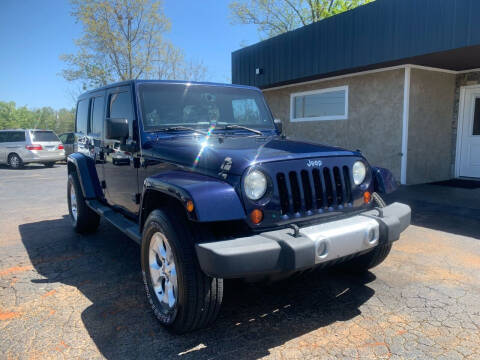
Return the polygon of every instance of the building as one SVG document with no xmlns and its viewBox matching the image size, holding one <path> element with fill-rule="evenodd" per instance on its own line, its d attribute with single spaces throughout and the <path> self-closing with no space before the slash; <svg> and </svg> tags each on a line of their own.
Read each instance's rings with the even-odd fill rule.
<svg viewBox="0 0 480 360">
<path fill-rule="evenodd" d="M 375 2 L 238 50 L 232 54 L 232 83 L 257 86 L 262 89 L 275 117 L 281 119 L 287 136 L 354 149 L 360 149 L 373 165 L 389 168 L 404 185 L 444 180 L 456 177 L 480 178 L 480 0 L 376 0 Z"/>
</svg>

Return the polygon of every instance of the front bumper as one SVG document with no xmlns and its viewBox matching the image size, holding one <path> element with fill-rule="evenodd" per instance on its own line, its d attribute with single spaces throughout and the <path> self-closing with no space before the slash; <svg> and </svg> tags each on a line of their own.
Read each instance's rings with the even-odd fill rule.
<svg viewBox="0 0 480 360">
<path fill-rule="evenodd" d="M 201 269 L 208 275 L 220 278 L 237 278 L 301 270 L 310 268 L 320 264 L 361 253 L 367 252 L 380 244 L 385 244 L 398 240 L 401 233 L 410 225 L 411 215 L 411 210 L 409 206 L 401 203 L 394 203 L 384 208 L 371 210 L 349 218 L 301 228 L 295 238 L 293 228 L 270 231 L 247 237 L 221 241 L 196 244 L 196 251 Z"/>
</svg>

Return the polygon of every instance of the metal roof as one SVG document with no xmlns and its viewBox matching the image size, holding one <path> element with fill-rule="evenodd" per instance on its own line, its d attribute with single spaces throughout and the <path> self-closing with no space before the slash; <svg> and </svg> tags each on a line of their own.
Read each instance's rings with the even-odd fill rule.
<svg viewBox="0 0 480 360">
<path fill-rule="evenodd" d="M 232 83 L 256 86 L 263 88 L 384 67 L 403 64 L 413 64 L 437 67 L 454 70 L 462 70 L 480 67 L 480 0 L 378 0 L 374 2 L 241 49 L 232 53 Z M 258 68 L 261 74 L 255 74 Z"/>
</svg>

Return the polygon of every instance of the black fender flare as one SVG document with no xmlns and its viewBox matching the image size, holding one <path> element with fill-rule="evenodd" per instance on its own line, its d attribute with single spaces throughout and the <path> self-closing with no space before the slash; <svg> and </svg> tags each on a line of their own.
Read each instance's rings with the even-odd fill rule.
<svg viewBox="0 0 480 360">
<path fill-rule="evenodd" d="M 387 169 L 379 167 L 372 167 L 373 178 L 374 182 L 374 186 L 375 192 L 382 194 L 388 194 L 394 192 L 398 187 L 398 183 L 391 172 Z"/>
<path fill-rule="evenodd" d="M 70 174 L 73 170 L 77 173 L 80 184 L 82 189 L 83 195 L 86 199 L 100 199 L 103 197 L 98 175 L 96 171 L 94 159 L 80 153 L 73 153 L 68 156 L 67 160 L 68 174 Z"/>
<path fill-rule="evenodd" d="M 188 215 L 190 219 L 199 222 L 231 221 L 245 219 L 246 215 L 243 205 L 236 192 L 233 186 L 222 180 L 196 173 L 177 170 L 153 176 L 145 179 L 143 189 L 140 211 L 140 219 L 146 218 L 143 213 L 145 208 L 145 202 L 151 192 L 159 192 L 176 200 L 185 206 L 189 200 L 193 201 L 194 207 L 194 211 Z"/>
</svg>

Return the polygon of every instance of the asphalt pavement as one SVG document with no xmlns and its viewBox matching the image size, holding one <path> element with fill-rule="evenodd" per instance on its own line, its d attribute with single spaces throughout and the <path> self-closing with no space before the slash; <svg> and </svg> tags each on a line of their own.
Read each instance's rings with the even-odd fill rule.
<svg viewBox="0 0 480 360">
<path fill-rule="evenodd" d="M 102 223 L 97 233 L 87 236 L 74 233 L 69 222 L 66 199 L 66 165 L 60 164 L 51 169 L 32 165 L 22 170 L 0 169 L 0 358 L 11 359 L 79 358 L 84 359 L 255 359 L 259 358 L 290 359 L 388 358 L 393 359 L 480 359 L 480 211 L 471 200 L 480 190 L 451 191 L 434 187 L 402 189 L 396 196 L 410 203 L 414 209 L 413 224 L 395 244 L 391 254 L 385 262 L 365 275 L 348 275 L 330 271 L 316 272 L 304 277 L 273 284 L 246 284 L 234 281 L 227 282 L 224 303 L 218 320 L 211 328 L 180 336 L 170 334 L 157 323 L 147 302 L 141 278 L 139 246 L 108 224 Z"/>
</svg>

